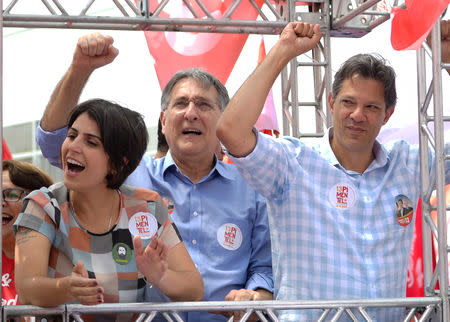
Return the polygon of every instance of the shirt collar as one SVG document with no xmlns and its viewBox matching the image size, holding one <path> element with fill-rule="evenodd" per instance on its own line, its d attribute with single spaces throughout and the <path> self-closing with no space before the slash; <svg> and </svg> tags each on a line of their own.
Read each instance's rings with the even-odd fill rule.
<svg viewBox="0 0 450 322">
<path fill-rule="evenodd" d="M 336 157 L 331 147 L 331 140 L 334 134 L 333 133 L 333 127 L 330 127 L 330 128 L 326 130 L 324 136 L 320 139 L 319 144 L 320 149 L 321 147 L 321 154 L 334 166 L 340 166 L 339 162 Z"/>
<path fill-rule="evenodd" d="M 230 165 L 218 160 L 216 156 L 214 156 L 215 161 L 215 165 L 208 175 L 199 182 L 204 181 L 216 174 L 228 180 L 235 180 L 237 175 L 237 171 L 233 171 L 232 167 L 236 167 L 234 165 Z M 170 169 L 178 170 L 178 168 L 174 161 L 172 156 L 169 150 L 164 158 L 162 172 L 164 177 L 166 172 Z"/>
<path fill-rule="evenodd" d="M 333 127 L 331 127 L 325 131 L 325 135 L 322 138 L 320 142 L 320 147 L 322 147 L 321 153 L 329 160 L 332 165 L 342 167 L 336 157 L 331 147 L 331 140 L 334 134 L 333 131 Z M 366 171 L 381 167 L 387 164 L 388 160 L 388 154 L 385 148 L 376 140 L 375 140 L 372 152 L 373 151 L 375 158 L 366 170 Z"/>
</svg>

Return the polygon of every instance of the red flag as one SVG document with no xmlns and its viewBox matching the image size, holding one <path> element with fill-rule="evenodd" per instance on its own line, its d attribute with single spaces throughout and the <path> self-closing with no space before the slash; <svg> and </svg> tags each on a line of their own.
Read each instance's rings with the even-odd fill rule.
<svg viewBox="0 0 450 322">
<path fill-rule="evenodd" d="M 395 50 L 418 50 L 437 20 L 450 3 L 450 0 L 405 0 L 406 9 L 396 8 L 392 8 L 391 12 L 394 16 L 392 20 L 391 37 L 391 44 Z"/>
<path fill-rule="evenodd" d="M 164 87 L 173 74 L 180 70 L 192 67 L 200 67 L 217 77 L 221 82 L 225 84 L 248 37 L 248 34 L 230 34 L 183 32 L 166 32 L 144 31 L 150 53 L 155 61 L 155 67 L 160 86 Z M 182 1 L 171 1 L 164 9 L 158 17 L 165 18 L 191 18 L 192 14 Z M 231 20 L 249 20 L 256 19 L 258 13 L 251 3 L 246 1 L 240 4 L 231 16 Z M 202 2 L 211 14 L 216 18 L 222 17 L 224 13 L 232 4 L 234 0 L 206 0 Z M 189 1 L 197 13 L 203 12 L 195 1 Z M 158 3 L 154 0 L 150 2 L 150 11 L 154 11 Z M 262 6 L 263 0 L 257 0 L 258 7 Z"/>
<path fill-rule="evenodd" d="M 4 139 L 3 138 L 2 146 L 3 150 L 3 154 L 2 156 L 3 160 L 13 159 L 12 156 L 12 155 Z"/>
<path fill-rule="evenodd" d="M 274 102 L 273 97 L 272 90 L 270 90 L 266 99 L 263 110 L 258 119 L 255 125 L 258 130 L 270 135 L 279 136 L 279 130 L 277 118 L 275 110 Z M 259 49 L 258 66 L 262 62 L 266 55 L 264 40 L 262 37 Z"/>
<path fill-rule="evenodd" d="M 406 297 L 424 297 L 424 288 L 423 265 L 423 253 L 422 234 L 422 230 L 421 199 L 419 198 L 417 205 L 416 211 L 416 215 L 415 224 L 410 255 L 410 260 L 407 275 L 407 282 Z"/>
<path fill-rule="evenodd" d="M 422 229 L 421 199 L 419 197 L 416 213 L 416 218 L 412 243 L 407 279 L 407 284 L 406 297 L 424 297 L 424 284 L 423 261 L 423 245 L 422 238 L 423 238 Z M 436 265 L 436 247 L 433 236 L 431 236 L 432 248 L 432 266 L 434 271 Z M 446 199 L 448 205 L 450 202 L 450 184 L 446 188 Z M 431 196 L 430 201 L 430 205 L 436 205 L 436 196 Z M 436 225 L 436 211 L 432 211 L 431 216 Z M 439 281 L 436 285 L 437 290 L 439 287 Z M 450 221 L 447 221 L 447 225 L 449 228 Z"/>
<path fill-rule="evenodd" d="M 445 199 L 446 205 L 450 205 L 450 184 L 449 184 L 445 186 Z M 437 256 L 437 244 L 433 238 L 433 267 L 435 267 L 436 260 Z M 446 216 L 447 216 L 446 220 L 447 228 L 447 240 L 450 240 L 450 216 L 447 212 Z M 437 226 L 437 211 L 432 210 L 434 211 L 431 211 L 431 216 L 433 221 Z M 437 205 L 437 195 L 433 194 L 430 199 L 430 204 L 433 205 Z M 449 284 L 450 282 L 450 260 L 448 261 L 449 267 Z"/>
</svg>

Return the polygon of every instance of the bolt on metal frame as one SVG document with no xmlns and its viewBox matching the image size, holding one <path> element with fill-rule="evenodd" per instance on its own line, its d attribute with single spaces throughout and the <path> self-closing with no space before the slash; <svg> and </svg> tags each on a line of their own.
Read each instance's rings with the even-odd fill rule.
<svg viewBox="0 0 450 322">
<path fill-rule="evenodd" d="M 294 0 L 263 0 L 265 10 L 260 9 L 254 0 L 235 0 L 221 18 L 214 18 L 201 0 L 195 0 L 201 11 L 196 10 L 187 0 L 182 0 L 192 14 L 192 18 L 164 18 L 161 14 L 163 10 L 172 0 L 162 0 L 151 13 L 148 8 L 149 0 L 141 0 L 135 5 L 133 0 L 110 0 L 117 16 L 102 16 L 90 13 L 99 1 L 87 0 L 74 14 L 69 3 L 73 4 L 73 0 L 34 0 L 42 4 L 45 14 L 21 13 L 19 7 L 25 0 L 10 0 L 0 19 L 1 30 L 6 27 L 77 29 L 140 30 L 223 33 L 268 34 L 277 35 L 289 21 L 304 21 L 320 24 L 324 36 L 319 46 L 306 55 L 293 59 L 281 73 L 283 121 L 284 134 L 299 137 L 321 137 L 325 128 L 332 125 L 332 119 L 324 99 L 331 89 L 330 36 L 361 37 L 380 24 L 389 19 L 389 13 L 378 8 L 379 0 L 309 0 L 307 6 Z M 431 239 L 424 236 L 424 249 L 426 293 L 427 297 L 412 299 L 386 299 L 319 301 L 304 301 L 234 302 L 141 304 L 105 304 L 94 307 L 67 305 L 51 309 L 45 309 L 31 306 L 7 307 L 2 308 L 2 317 L 35 314 L 62 314 L 65 320 L 71 316 L 79 322 L 80 314 L 95 311 L 103 312 L 147 312 L 138 319 L 151 321 L 157 312 L 164 312 L 166 319 L 179 321 L 178 311 L 246 310 L 245 321 L 252 311 L 266 312 L 258 315 L 262 321 L 277 321 L 274 311 L 281 309 L 323 309 L 322 320 L 328 317 L 335 321 L 344 315 L 356 322 L 355 312 L 359 312 L 367 322 L 371 320 L 365 309 L 371 307 L 408 307 L 406 321 L 419 319 L 416 315 L 418 307 L 426 308 L 419 321 L 433 317 L 437 320 L 450 321 L 448 295 L 448 265 L 446 260 L 440 260 L 433 275 L 431 264 Z M 432 49 L 433 79 L 430 86 L 426 92 L 425 62 L 425 49 L 418 50 L 419 123 L 421 136 L 421 149 L 425 149 L 430 143 L 435 149 L 437 179 L 433 181 L 426 177 L 428 166 L 427 153 L 421 150 L 422 182 L 422 200 L 429 200 L 433 187 L 437 188 L 438 207 L 433 207 L 424 202 L 424 228 L 430 237 L 432 232 L 438 243 L 440 259 L 446 259 L 448 248 L 446 241 L 445 206 L 443 172 L 444 162 L 450 160 L 449 156 L 443 154 L 443 121 L 450 121 L 449 117 L 442 116 L 441 68 L 449 67 L 441 63 L 439 37 L 440 32 L 438 25 L 432 32 Z M 249 1 L 258 12 L 257 20 L 232 20 L 233 14 L 244 1 Z M 299 80 L 303 79 L 307 72 L 311 72 L 314 85 L 313 99 L 300 101 Z M 312 108 L 314 112 L 308 119 L 314 118 L 314 129 L 304 129 L 299 113 Z M 428 214 L 431 209 L 438 209 L 438 224 L 436 228 Z M 427 116 L 426 109 L 433 96 L 434 117 Z M 432 136 L 426 125 L 432 120 L 435 124 L 435 137 L 427 142 Z M 439 277 L 441 290 L 435 291 L 434 287 Z M 2 123 L 2 113 L 0 109 L 0 123 Z"/>
</svg>

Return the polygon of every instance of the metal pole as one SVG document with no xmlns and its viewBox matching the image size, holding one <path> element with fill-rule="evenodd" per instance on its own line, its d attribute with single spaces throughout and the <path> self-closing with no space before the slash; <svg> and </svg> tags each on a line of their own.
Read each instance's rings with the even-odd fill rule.
<svg viewBox="0 0 450 322">
<path fill-rule="evenodd" d="M 431 238 L 431 231 L 429 227 L 426 223 L 425 217 L 430 215 L 430 211 L 429 196 L 427 196 L 427 189 L 430 185 L 429 165 L 428 150 L 428 136 L 423 132 L 427 125 L 427 106 L 424 106 L 426 93 L 426 76 L 425 51 L 422 46 L 417 52 L 417 68 L 418 102 L 418 116 L 419 138 L 421 177 L 421 192 L 420 196 L 422 200 L 422 232 L 423 254 L 424 286 L 426 296 L 430 296 L 432 293 L 432 288 L 430 284 L 433 272 L 431 255 L 432 251 Z"/>
<path fill-rule="evenodd" d="M 443 321 L 450 321 L 450 312 L 448 292 L 448 265 L 446 211 L 445 188 L 445 161 L 443 115 L 442 86 L 442 78 L 440 32 L 440 18 L 436 23 L 431 32 L 432 50 L 433 91 L 434 115 L 435 136 L 436 146 L 435 152 L 436 172 L 437 217 L 438 227 L 438 240 L 439 262 L 439 281 L 440 295 L 442 299 L 443 313 Z"/>
<path fill-rule="evenodd" d="M 299 128 L 299 113 L 298 90 L 298 61 L 296 56 L 289 62 L 290 68 L 290 74 L 289 78 L 291 82 L 291 90 L 290 94 L 291 100 L 291 113 L 292 121 L 291 128 L 292 130 L 291 135 L 298 138 L 300 133 Z M 295 13 L 296 5 L 294 1 L 290 1 L 288 4 L 288 22 L 295 21 Z"/>
</svg>

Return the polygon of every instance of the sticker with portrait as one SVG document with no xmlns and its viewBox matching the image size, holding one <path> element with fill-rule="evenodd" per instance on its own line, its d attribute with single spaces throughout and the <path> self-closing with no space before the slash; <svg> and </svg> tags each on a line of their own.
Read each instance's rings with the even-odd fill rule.
<svg viewBox="0 0 450 322">
<path fill-rule="evenodd" d="M 413 204 L 409 198 L 402 194 L 395 196 L 395 215 L 398 222 L 401 226 L 405 226 L 409 225 L 412 221 L 413 219 L 414 209 Z"/>
</svg>

